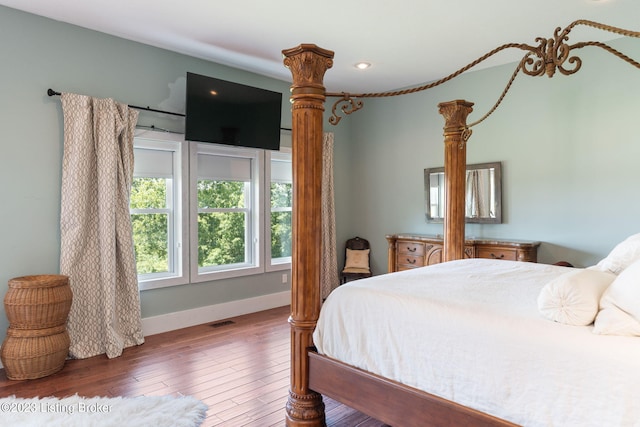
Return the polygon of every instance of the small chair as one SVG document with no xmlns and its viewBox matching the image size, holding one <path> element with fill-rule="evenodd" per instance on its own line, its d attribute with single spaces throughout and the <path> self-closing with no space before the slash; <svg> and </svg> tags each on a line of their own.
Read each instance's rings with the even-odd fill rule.
<svg viewBox="0 0 640 427">
<path fill-rule="evenodd" d="M 372 275 L 369 264 L 370 260 L 370 245 L 367 240 L 359 237 L 355 237 L 346 241 L 345 248 L 345 266 L 340 275 L 341 277 L 341 284 L 343 284 L 350 280 L 354 280 L 373 276 Z"/>
</svg>

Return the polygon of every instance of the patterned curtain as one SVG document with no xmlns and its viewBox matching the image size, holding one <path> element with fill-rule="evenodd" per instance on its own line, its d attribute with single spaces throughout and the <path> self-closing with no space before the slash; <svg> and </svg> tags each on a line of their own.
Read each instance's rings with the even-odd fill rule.
<svg viewBox="0 0 640 427">
<path fill-rule="evenodd" d="M 123 348 L 144 343 L 129 207 L 130 190 L 133 177 L 133 136 L 138 112 L 111 99 L 97 99 L 75 94 L 62 93 L 61 98 L 64 120 L 64 145 L 61 198 L 61 249 L 60 272 L 70 277 L 73 299 L 67 325 L 71 340 L 70 357 L 86 358 L 105 353 L 110 358 L 121 355 Z"/>
<path fill-rule="evenodd" d="M 329 293 L 339 285 L 335 223 L 334 191 L 333 170 L 333 157 L 334 133 L 323 133 L 322 191 L 322 253 L 320 278 L 321 282 L 321 295 L 323 301 L 329 294 Z"/>
</svg>

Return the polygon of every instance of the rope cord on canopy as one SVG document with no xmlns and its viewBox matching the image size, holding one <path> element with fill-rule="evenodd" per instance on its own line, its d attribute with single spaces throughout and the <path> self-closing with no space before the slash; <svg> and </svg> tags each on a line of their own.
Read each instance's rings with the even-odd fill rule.
<svg viewBox="0 0 640 427">
<path fill-rule="evenodd" d="M 341 98 L 334 102 L 329 122 L 334 125 L 338 124 L 341 118 L 336 111 L 339 107 L 343 114 L 348 115 L 363 108 L 363 103 L 359 98 L 388 97 L 414 93 L 433 88 L 449 81 L 494 55 L 506 49 L 517 48 L 526 51 L 524 57 L 520 60 L 509 81 L 494 106 L 483 116 L 479 120 L 467 125 L 465 134 L 468 139 L 471 133 L 470 128 L 480 123 L 490 116 L 498 107 L 504 99 L 520 71 L 531 76 L 541 76 L 546 74 L 550 79 L 554 75 L 556 70 L 565 75 L 572 75 L 581 68 L 582 60 L 576 56 L 568 56 L 573 49 L 578 49 L 588 46 L 599 47 L 614 55 L 635 67 L 640 69 L 640 63 L 635 60 L 604 43 L 595 41 L 581 42 L 571 45 L 567 44 L 569 32 L 576 26 L 583 25 L 629 37 L 640 38 L 640 32 L 623 29 L 587 20 L 576 20 L 563 30 L 559 26 L 555 29 L 553 38 L 548 39 L 539 37 L 534 40 L 539 43 L 536 47 L 522 43 L 509 43 L 501 45 L 449 75 L 431 83 L 413 88 L 388 92 L 352 94 L 347 92 L 337 93 L 326 93 L 326 96 Z M 563 66 L 567 61 L 572 68 L 567 69 Z"/>
</svg>

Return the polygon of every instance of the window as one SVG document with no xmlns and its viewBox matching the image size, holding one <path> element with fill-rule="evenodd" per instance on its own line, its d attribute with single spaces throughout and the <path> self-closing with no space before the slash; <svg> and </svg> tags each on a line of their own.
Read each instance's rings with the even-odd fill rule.
<svg viewBox="0 0 640 427">
<path fill-rule="evenodd" d="M 130 204 L 139 286 L 142 290 L 260 273 L 291 268 L 292 173 L 290 152 L 277 152 L 193 142 L 185 142 L 182 135 L 137 130 L 134 142 L 135 165 Z"/>
<path fill-rule="evenodd" d="M 269 184 L 268 193 L 270 202 L 267 208 L 268 223 L 266 229 L 268 237 L 265 241 L 270 246 L 265 249 L 267 257 L 267 270 L 289 269 L 291 262 L 292 216 L 292 168 L 290 152 L 269 152 L 266 162 L 267 168 L 266 174 L 270 179 L 266 180 Z"/>
<path fill-rule="evenodd" d="M 191 254 L 198 254 L 191 259 L 191 282 L 263 272 L 259 242 L 263 241 L 261 222 L 263 215 L 260 208 L 263 197 L 260 175 L 264 158 L 264 150 L 237 148 L 227 148 L 216 145 L 191 142 L 191 183 L 191 214 Z"/>
<path fill-rule="evenodd" d="M 183 174 L 184 145 L 182 137 L 174 134 L 138 131 L 134 140 L 134 152 L 135 160 L 130 207 L 137 267 L 140 290 L 186 283 L 188 279 L 184 268 L 187 253 L 183 249 L 183 242 L 186 236 L 186 227 L 182 227 L 186 206 L 182 199 L 186 180 Z"/>
</svg>

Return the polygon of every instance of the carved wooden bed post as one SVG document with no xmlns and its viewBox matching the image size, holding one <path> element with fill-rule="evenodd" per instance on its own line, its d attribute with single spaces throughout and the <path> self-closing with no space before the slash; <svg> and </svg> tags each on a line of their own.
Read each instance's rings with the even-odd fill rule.
<svg viewBox="0 0 640 427">
<path fill-rule="evenodd" d="M 444 134 L 445 152 L 445 204 L 446 208 L 444 218 L 444 246 L 443 261 L 450 261 L 464 258 L 465 230 L 465 195 L 466 173 L 466 142 L 472 132 L 467 128 L 466 121 L 467 116 L 472 110 L 473 103 L 462 100 L 439 103 L 439 111 L 445 118 Z"/>
<path fill-rule="evenodd" d="M 309 364 L 307 350 L 312 344 L 312 334 L 319 315 L 321 303 L 320 271 L 321 211 L 322 147 L 325 92 L 323 84 L 324 73 L 332 66 L 334 53 L 311 44 L 303 44 L 297 47 L 283 51 L 284 63 L 292 73 L 293 83 L 291 87 L 292 117 L 293 214 L 292 223 L 292 292 L 290 324 L 292 349 L 289 398 L 286 407 L 286 426 L 325 426 L 324 406 L 321 395 L 309 389 Z"/>
</svg>

